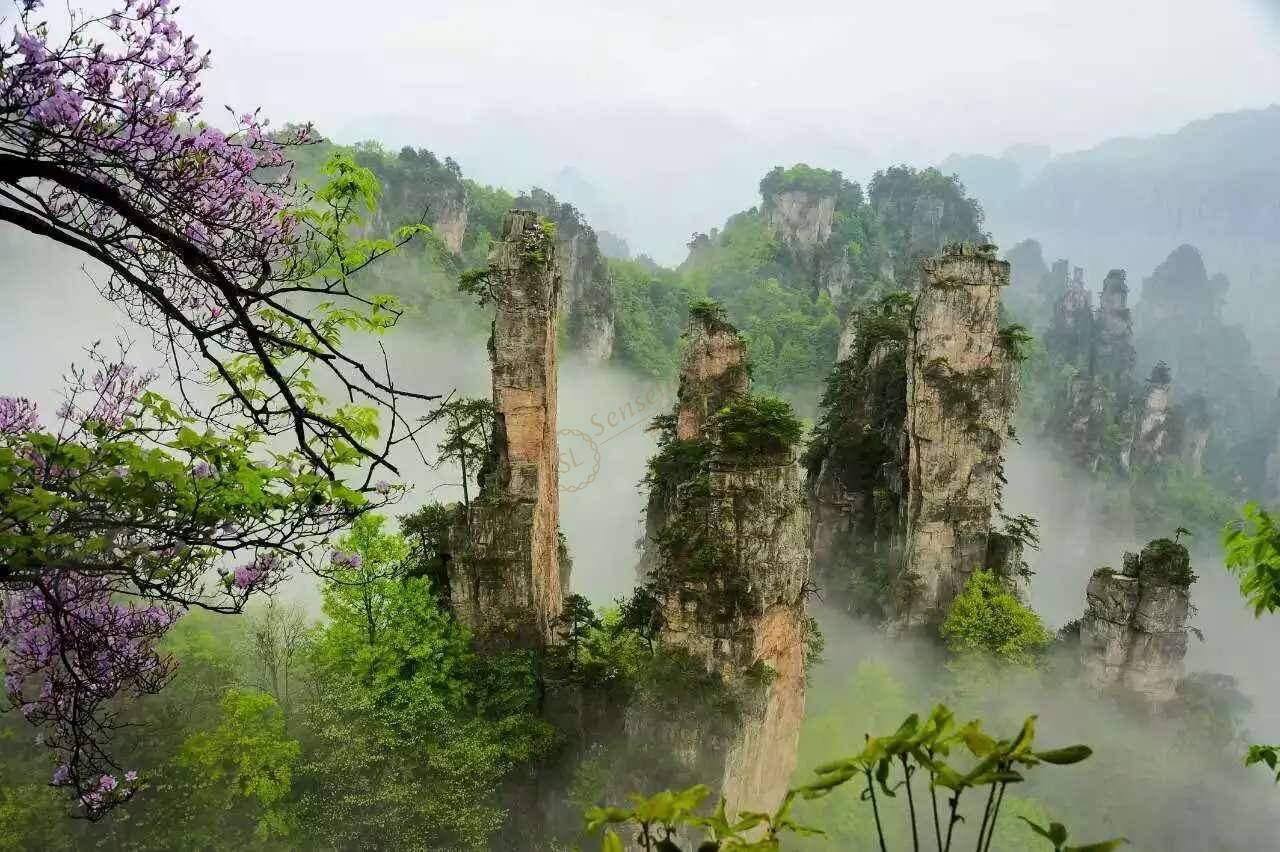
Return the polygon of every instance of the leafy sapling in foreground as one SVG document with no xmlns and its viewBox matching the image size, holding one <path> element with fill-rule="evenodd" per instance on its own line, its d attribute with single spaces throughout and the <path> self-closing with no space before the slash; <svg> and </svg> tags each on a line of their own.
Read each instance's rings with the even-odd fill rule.
<svg viewBox="0 0 1280 852">
<path fill-rule="evenodd" d="M 680 852 L 683 837 L 698 831 L 705 835 L 697 851 L 741 850 L 772 852 L 781 848 L 781 837 L 788 833 L 803 836 L 823 833 L 792 818 L 791 809 L 798 800 L 823 798 L 853 780 L 863 786 L 858 800 L 872 807 L 880 852 L 888 851 L 886 830 L 890 802 L 905 803 L 914 852 L 927 848 L 943 852 L 961 849 L 957 825 L 977 826 L 973 852 L 991 851 L 1008 785 L 1021 783 L 1030 769 L 1044 765 L 1072 765 L 1088 758 L 1092 750 L 1082 745 L 1035 751 L 1036 717 L 1029 717 L 1013 739 L 996 739 L 984 732 L 978 719 L 958 726 L 951 711 L 939 704 L 925 721 L 913 713 L 891 736 L 868 736 L 863 753 L 817 767 L 818 780 L 790 791 L 774 814 L 742 813 L 734 821 L 727 818 L 723 801 L 711 817 L 699 815 L 700 806 L 710 792 L 703 786 L 677 792 L 666 791 L 648 798 L 633 795 L 634 808 L 591 808 L 586 815 L 588 830 L 605 829 L 603 851 L 618 852 L 624 848 L 623 834 L 633 832 L 634 844 L 647 852 Z M 1121 838 L 1083 847 L 1065 847 L 1065 828 L 1036 830 L 1062 850 L 1105 852 L 1127 842 Z M 961 814 L 962 797 L 972 790 L 968 800 L 982 802 L 982 816 Z M 958 766 L 952 757 L 968 754 L 968 765 Z"/>
</svg>

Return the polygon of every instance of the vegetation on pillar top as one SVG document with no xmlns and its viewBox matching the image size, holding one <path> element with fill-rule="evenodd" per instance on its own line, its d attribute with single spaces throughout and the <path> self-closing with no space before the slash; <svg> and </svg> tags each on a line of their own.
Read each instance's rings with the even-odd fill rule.
<svg viewBox="0 0 1280 852">
<path fill-rule="evenodd" d="M 521 260 L 524 265 L 546 265 L 553 256 L 556 227 L 554 222 L 531 211 L 512 209 L 504 217 L 502 225 L 503 239 L 509 238 L 514 216 L 526 216 L 533 220 L 531 225 L 523 230 L 520 239 Z M 458 291 L 475 297 L 481 308 L 496 301 L 497 278 L 500 271 L 493 262 L 492 257 L 485 266 L 461 272 L 458 278 Z"/>
<path fill-rule="evenodd" d="M 1137 578 L 1145 584 L 1173 585 L 1183 589 L 1189 588 L 1198 577 L 1191 568 L 1189 552 L 1186 547 L 1174 540 L 1166 538 L 1159 538 L 1148 543 L 1139 554 L 1125 553 L 1123 575 Z"/>
<path fill-rule="evenodd" d="M 763 198 L 768 199 L 782 192 L 795 191 L 834 195 L 841 187 L 843 180 L 841 172 L 812 167 L 801 163 L 788 168 L 775 167 L 761 180 L 759 188 Z"/>
<path fill-rule="evenodd" d="M 717 452 L 717 459 L 744 461 L 787 455 L 799 442 L 803 433 L 803 424 L 788 403 L 775 397 L 747 393 L 735 396 L 712 416 L 708 424 Z"/>
<path fill-rule="evenodd" d="M 719 302 L 709 298 L 696 298 L 691 301 L 689 305 L 690 322 L 702 325 L 710 333 L 731 333 L 735 335 L 739 334 L 737 328 L 728 320 L 726 310 Z"/>
</svg>

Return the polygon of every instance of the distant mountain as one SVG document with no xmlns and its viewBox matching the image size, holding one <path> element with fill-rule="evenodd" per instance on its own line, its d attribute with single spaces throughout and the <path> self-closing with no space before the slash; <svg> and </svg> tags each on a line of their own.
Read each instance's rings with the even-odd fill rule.
<svg viewBox="0 0 1280 852">
<path fill-rule="evenodd" d="M 1041 166 L 1023 149 L 1012 149 L 999 156 L 953 155 L 942 163 L 942 171 L 957 174 L 984 206 L 988 226 L 999 244 L 1007 247 L 1028 236 L 1038 238 L 1049 258 L 1065 257 L 1085 268 L 1091 285 L 1097 287 L 1108 268 L 1129 268 L 1132 281 L 1140 280 L 1177 246 L 1186 243 L 1198 248 L 1212 268 L 1223 271 L 1230 281 L 1226 313 L 1244 323 L 1265 363 L 1280 364 L 1280 338 L 1272 333 L 1280 319 L 1280 105 L 1263 109 L 1221 114 L 1191 123 L 1174 133 L 1139 139 L 1116 138 L 1087 150 L 1054 156 Z"/>
</svg>

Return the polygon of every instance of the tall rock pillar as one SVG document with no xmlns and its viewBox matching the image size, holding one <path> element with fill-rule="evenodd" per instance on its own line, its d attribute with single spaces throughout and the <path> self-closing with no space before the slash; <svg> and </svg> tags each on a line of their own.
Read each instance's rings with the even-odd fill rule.
<svg viewBox="0 0 1280 852">
<path fill-rule="evenodd" d="M 804 606 L 810 567 L 809 521 L 793 446 L 800 433 L 788 436 L 767 425 L 795 419 L 784 402 L 750 396 L 743 342 L 715 307 L 695 306 L 688 333 L 679 396 L 674 414 L 659 420 L 663 444 L 650 469 L 650 506 L 648 551 L 644 578 L 661 614 L 657 644 L 667 670 L 694 671 L 709 684 L 698 696 L 689 694 L 687 675 L 648 685 L 629 711 L 627 727 L 633 747 L 653 753 L 659 765 L 676 765 L 719 784 L 730 810 L 770 811 L 780 804 L 794 767 L 804 704 L 804 662 L 809 623 Z"/>
<path fill-rule="evenodd" d="M 514 209 L 504 217 L 501 241 L 495 243 L 489 258 L 489 283 L 496 309 L 490 341 L 495 419 L 491 458 L 478 495 L 451 530 L 450 592 L 452 605 L 459 620 L 483 641 L 502 637 L 520 644 L 544 644 L 552 639 L 552 622 L 560 614 L 568 566 L 561 554 L 558 521 L 557 375 L 557 313 L 561 281 L 555 260 L 554 233 L 536 213 Z"/>
<path fill-rule="evenodd" d="M 1010 431 L 1017 390 L 1016 365 L 999 330 L 1000 290 L 1009 284 L 1009 263 L 996 259 L 993 246 L 952 245 L 924 264 L 924 286 L 910 319 L 907 347 L 907 483 L 904 503 L 904 561 L 894 580 L 894 620 L 905 626 L 942 622 L 951 603 L 974 571 L 988 566 L 993 511 L 999 507 L 1002 478 L 1002 446 Z"/>
</svg>

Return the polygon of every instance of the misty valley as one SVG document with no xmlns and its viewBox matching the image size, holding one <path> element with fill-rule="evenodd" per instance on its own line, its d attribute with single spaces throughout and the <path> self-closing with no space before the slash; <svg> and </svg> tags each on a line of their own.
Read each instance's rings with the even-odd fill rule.
<svg viewBox="0 0 1280 852">
<path fill-rule="evenodd" d="M 752 182 L 715 196 L 753 200 L 708 220 L 675 255 L 579 175 L 552 189 L 471 176 L 468 151 L 388 132 L 384 141 L 214 106 L 201 89 L 219 70 L 168 0 L 127 0 L 87 11 L 19 0 L 5 9 L 0 65 L 0 346 L 5 350 L 0 426 L 0 850 L 454 850 L 708 852 L 791 850 L 1266 850 L 1280 847 L 1280 686 L 1274 659 L 1280 612 L 1280 373 L 1276 369 L 1280 107 L 1229 112 L 1060 155 L 1035 145 L 928 159 L 891 156 L 856 181 L 847 163 L 773 145 Z M 696 182 L 659 188 L 668 204 L 703 210 Z"/>
</svg>

